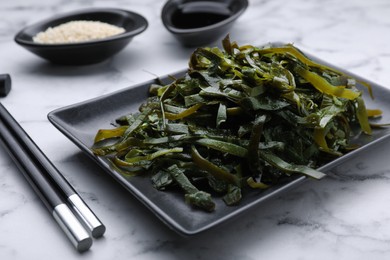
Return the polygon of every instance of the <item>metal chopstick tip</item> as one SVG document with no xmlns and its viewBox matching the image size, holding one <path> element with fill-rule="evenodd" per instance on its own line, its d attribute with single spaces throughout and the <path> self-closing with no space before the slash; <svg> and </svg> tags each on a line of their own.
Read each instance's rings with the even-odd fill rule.
<svg viewBox="0 0 390 260">
<path fill-rule="evenodd" d="M 73 209 L 78 217 L 89 231 L 94 238 L 98 238 L 104 235 L 106 228 L 104 225 L 96 216 L 92 211 L 85 203 L 77 194 L 74 194 L 68 197 L 68 201 L 71 205 Z"/>
<path fill-rule="evenodd" d="M 70 240 L 79 252 L 83 252 L 89 249 L 92 245 L 92 239 L 88 233 L 85 229 L 77 219 L 75 215 L 74 215 L 66 204 L 58 204 L 53 210 L 53 216 Z"/>
</svg>

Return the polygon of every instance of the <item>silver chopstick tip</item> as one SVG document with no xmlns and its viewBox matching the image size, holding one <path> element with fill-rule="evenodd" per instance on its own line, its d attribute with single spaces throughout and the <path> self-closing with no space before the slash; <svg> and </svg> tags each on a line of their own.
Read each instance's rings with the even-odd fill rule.
<svg viewBox="0 0 390 260">
<path fill-rule="evenodd" d="M 94 238 L 98 238 L 103 236 L 106 230 L 106 228 L 102 223 L 101 225 L 94 227 L 92 231 L 91 232 L 91 233 Z"/>
<path fill-rule="evenodd" d="M 66 234 L 69 239 L 79 252 L 83 252 L 89 249 L 92 245 L 92 239 L 88 233 L 85 229 L 80 223 L 72 212 L 66 204 L 58 204 L 53 210 L 53 215 L 55 219 Z"/>
<path fill-rule="evenodd" d="M 72 206 L 77 215 L 82 221 L 87 229 L 89 230 L 91 234 L 94 238 L 98 238 L 104 235 L 106 228 L 104 225 L 96 216 L 92 211 L 77 194 L 74 194 L 68 197 L 69 202 Z"/>
</svg>

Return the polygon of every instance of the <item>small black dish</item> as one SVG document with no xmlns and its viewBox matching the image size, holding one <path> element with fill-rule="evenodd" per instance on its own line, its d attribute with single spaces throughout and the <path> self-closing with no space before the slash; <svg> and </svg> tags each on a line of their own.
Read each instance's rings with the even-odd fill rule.
<svg viewBox="0 0 390 260">
<path fill-rule="evenodd" d="M 201 46 L 215 41 L 226 35 L 236 19 L 241 16 L 248 6 L 248 0 L 168 0 L 165 4 L 162 10 L 161 16 L 164 26 L 185 46 L 191 47 L 194 46 Z"/>
<path fill-rule="evenodd" d="M 26 27 L 17 33 L 14 40 L 20 45 L 39 56 L 54 63 L 70 65 L 80 65 L 97 63 L 105 60 L 122 50 L 131 41 L 133 37 L 144 31 L 148 26 L 147 20 L 142 16 L 136 13 L 120 9 L 102 8 L 92 8 L 64 14 L 57 16 Z M 54 27 L 67 22 L 78 20 L 98 21 L 125 28 L 124 33 L 101 39 L 75 43 L 53 44 L 47 44 L 37 43 L 33 41 L 33 37 L 38 33 L 45 30 L 50 27 Z"/>
</svg>

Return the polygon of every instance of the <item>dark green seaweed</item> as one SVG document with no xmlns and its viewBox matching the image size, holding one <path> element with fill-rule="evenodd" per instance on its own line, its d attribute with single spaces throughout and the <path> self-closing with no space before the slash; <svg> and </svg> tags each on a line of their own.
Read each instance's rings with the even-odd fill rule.
<svg viewBox="0 0 390 260">
<path fill-rule="evenodd" d="M 347 75 L 324 65 L 313 62 L 292 45 L 259 48 L 250 45 L 239 46 L 227 37 L 223 42 L 224 49 L 212 48 L 197 48 L 191 56 L 187 74 L 169 84 L 151 86 L 151 97 L 140 107 L 140 111 L 117 119 L 118 128 L 99 131 L 92 149 L 96 155 L 109 157 L 116 167 L 126 174 L 150 173 L 153 187 L 159 190 L 167 190 L 179 187 L 185 193 L 185 202 L 208 211 L 213 211 L 215 206 L 211 195 L 221 197 L 227 205 L 239 205 L 244 189 L 266 189 L 284 178 L 297 174 L 320 180 L 325 175 L 315 169 L 348 152 L 351 147 L 349 143 L 352 127 L 356 125 L 366 134 L 372 133 L 362 96 L 362 92 L 355 87 L 356 81 Z"/>
</svg>

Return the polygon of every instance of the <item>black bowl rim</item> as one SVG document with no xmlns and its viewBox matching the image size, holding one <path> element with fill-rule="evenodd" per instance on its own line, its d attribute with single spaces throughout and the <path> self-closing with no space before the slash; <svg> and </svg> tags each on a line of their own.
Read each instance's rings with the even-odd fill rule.
<svg viewBox="0 0 390 260">
<path fill-rule="evenodd" d="M 164 26 L 171 32 L 175 34 L 187 34 L 203 32 L 222 27 L 223 26 L 232 22 L 242 15 L 247 8 L 249 4 L 248 0 L 234 0 L 232 1 L 237 1 L 241 3 L 240 8 L 238 11 L 228 18 L 217 23 L 210 25 L 202 27 L 186 29 L 177 28 L 171 25 L 166 14 L 166 10 L 169 4 L 174 1 L 179 1 L 177 0 L 168 0 L 164 5 L 162 9 L 161 16 Z"/>
<path fill-rule="evenodd" d="M 137 13 L 130 11 L 122 9 L 114 8 L 88 8 L 59 14 L 27 26 L 22 29 L 15 35 L 14 40 L 19 44 L 25 46 L 35 47 L 42 48 L 57 48 L 62 47 L 66 48 L 71 47 L 79 47 L 110 42 L 122 39 L 129 38 L 133 37 L 141 33 L 146 30 L 148 26 L 148 22 L 145 17 Z M 124 14 L 135 21 L 135 26 L 133 30 L 124 32 L 124 33 L 116 35 L 101 39 L 72 43 L 47 44 L 43 43 L 37 43 L 32 40 L 24 40 L 20 37 L 29 29 L 40 26 L 62 19 L 85 14 L 102 13 L 102 12 L 106 13 L 117 14 Z"/>
</svg>

